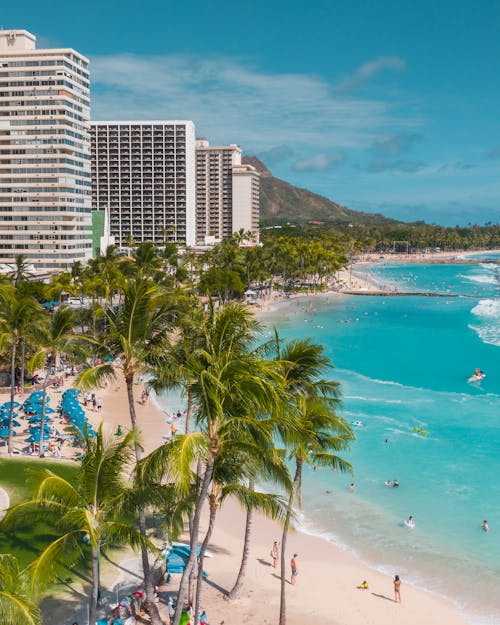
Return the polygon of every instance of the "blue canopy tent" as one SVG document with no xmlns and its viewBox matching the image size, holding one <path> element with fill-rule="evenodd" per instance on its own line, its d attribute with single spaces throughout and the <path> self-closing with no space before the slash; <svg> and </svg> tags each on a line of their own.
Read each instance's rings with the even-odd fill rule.
<svg viewBox="0 0 500 625">
<path fill-rule="evenodd" d="M 166 556 L 166 571 L 171 574 L 176 573 L 183 573 L 190 554 L 190 547 L 186 545 L 174 544 L 169 552 Z M 197 557 L 201 550 L 201 545 L 196 548 Z M 208 575 L 205 571 L 201 571 L 204 577 L 208 577 Z"/>
</svg>

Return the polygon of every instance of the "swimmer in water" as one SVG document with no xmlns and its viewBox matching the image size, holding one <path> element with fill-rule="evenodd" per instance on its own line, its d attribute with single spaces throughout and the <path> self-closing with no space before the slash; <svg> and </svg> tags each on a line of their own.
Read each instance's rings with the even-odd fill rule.
<svg viewBox="0 0 500 625">
<path fill-rule="evenodd" d="M 482 527 L 485 532 L 488 532 L 489 530 L 489 528 L 487 520 L 483 520 Z"/>
<path fill-rule="evenodd" d="M 408 520 L 406 522 L 407 526 L 410 527 L 415 527 L 415 522 L 413 516 L 409 516 Z"/>
<path fill-rule="evenodd" d="M 352 493 L 355 489 L 355 484 L 353 483 L 351 483 L 349 487 L 349 489 Z"/>
<path fill-rule="evenodd" d="M 399 487 L 399 483 L 398 480 L 395 479 L 393 482 L 393 487 Z"/>
</svg>

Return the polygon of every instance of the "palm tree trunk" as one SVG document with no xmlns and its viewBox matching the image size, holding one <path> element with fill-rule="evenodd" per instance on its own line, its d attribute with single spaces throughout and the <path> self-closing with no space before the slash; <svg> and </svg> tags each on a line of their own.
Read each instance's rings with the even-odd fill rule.
<svg viewBox="0 0 500 625">
<path fill-rule="evenodd" d="M 212 479 L 214 464 L 214 460 L 212 455 L 207 462 L 201 487 L 197 499 L 192 524 L 190 546 L 190 554 L 182 576 L 178 591 L 176 608 L 173 623 L 172 625 L 179 625 L 180 619 L 184 604 L 189 576 L 196 559 L 196 550 L 197 546 L 194 538 L 198 536 L 201 513 L 208 491 Z"/>
<path fill-rule="evenodd" d="M 145 594 L 152 625 L 161 625 L 162 621 L 155 601 L 153 580 L 152 575 L 147 548 L 141 547 L 141 556 L 144 580 Z M 130 420 L 133 428 L 137 426 L 137 419 L 135 409 L 134 394 L 133 389 L 134 371 L 125 376 L 129 409 Z M 142 535 L 146 537 L 146 518 L 145 509 L 139 510 L 139 530 Z M 135 448 L 136 461 L 139 462 L 142 457 L 142 447 L 136 441 Z"/>
<path fill-rule="evenodd" d="M 99 599 L 99 585 L 100 581 L 99 564 L 99 549 L 96 547 L 92 547 L 91 552 L 92 576 L 92 582 L 91 595 L 89 605 L 89 624 L 94 624 L 96 621 L 97 604 Z"/>
<path fill-rule="evenodd" d="M 9 414 L 9 423 L 8 446 L 8 454 L 11 455 L 13 451 L 13 414 L 14 410 L 15 388 L 15 367 L 17 348 L 17 341 L 15 338 L 12 346 L 11 367 L 11 374 L 10 397 L 10 402 L 11 402 Z"/>
<path fill-rule="evenodd" d="M 20 382 L 21 394 L 21 398 L 25 397 L 24 396 L 24 388 L 25 366 L 25 357 L 26 339 L 22 337 L 21 350 L 21 372 L 20 376 L 21 378 Z"/>
<path fill-rule="evenodd" d="M 195 602 L 194 619 L 194 625 L 199 625 L 199 616 L 201 595 L 203 580 L 203 564 L 205 553 L 212 535 L 214 526 L 217 509 L 217 504 L 213 495 L 212 494 L 210 504 L 210 512 L 209 525 L 198 556 L 198 577 L 197 581 Z"/>
<path fill-rule="evenodd" d="M 251 529 L 253 520 L 253 507 L 248 507 L 246 517 L 244 543 L 241 564 L 235 584 L 228 595 L 228 599 L 235 600 L 239 598 L 246 573 L 250 544 Z M 249 483 L 249 488 L 254 491 L 255 484 L 252 478 Z"/>
<path fill-rule="evenodd" d="M 43 385 L 42 406 L 41 413 L 40 428 L 39 451 L 39 456 L 40 458 L 44 457 L 43 446 L 45 420 L 45 416 L 47 395 L 47 386 L 48 388 L 49 371 L 50 369 L 48 365 Z"/>
<path fill-rule="evenodd" d="M 302 478 L 302 472 L 301 470 L 297 487 L 298 499 L 298 506 L 300 511 L 304 510 L 303 509 L 303 499 Z"/>
<path fill-rule="evenodd" d="M 294 501 L 295 493 L 301 478 L 303 458 L 296 457 L 296 471 L 289 499 L 285 521 L 283 529 L 281 550 L 281 581 L 280 606 L 279 625 L 286 625 L 286 560 L 285 555 L 288 532 L 290 524 L 292 510 Z"/>
</svg>

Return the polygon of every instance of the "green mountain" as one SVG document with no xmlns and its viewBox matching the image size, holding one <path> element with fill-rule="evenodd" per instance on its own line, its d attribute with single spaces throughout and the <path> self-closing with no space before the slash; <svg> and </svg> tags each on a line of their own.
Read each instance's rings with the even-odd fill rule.
<svg viewBox="0 0 500 625">
<path fill-rule="evenodd" d="M 352 210 L 306 189 L 300 188 L 273 176 L 269 169 L 255 156 L 243 156 L 243 162 L 254 166 L 261 175 L 260 202 L 260 212 L 262 222 L 267 225 L 289 222 L 300 224 L 316 221 L 332 224 L 341 222 L 346 223 L 385 224 L 398 222 L 379 214 L 367 213 Z"/>
</svg>

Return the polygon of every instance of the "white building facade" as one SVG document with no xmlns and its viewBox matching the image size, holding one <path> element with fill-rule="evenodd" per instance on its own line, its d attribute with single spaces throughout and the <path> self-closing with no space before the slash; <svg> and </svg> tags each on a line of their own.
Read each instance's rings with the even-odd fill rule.
<svg viewBox="0 0 500 625">
<path fill-rule="evenodd" d="M 251 234 L 251 238 L 246 244 L 251 245 L 259 242 L 260 195 L 260 175 L 254 167 L 248 164 L 242 164 L 233 167 L 232 176 L 233 197 L 232 200 L 232 224 L 233 232 L 239 232 L 242 230 Z"/>
<path fill-rule="evenodd" d="M 87 58 L 72 49 L 36 49 L 36 37 L 24 30 L 1 30 L 0 35 L 0 264 L 11 264 L 17 255 L 24 254 L 28 262 L 38 269 L 65 269 L 75 261 L 85 261 L 91 254 L 90 227 L 91 223 L 89 63 Z"/>
<path fill-rule="evenodd" d="M 124 245 L 131 236 L 136 243 L 147 241 L 162 243 L 165 239 L 193 246 L 196 240 L 195 189 L 195 129 L 192 121 L 100 121 L 91 123 L 92 180 L 92 209 L 109 212 L 110 235 L 115 237 L 117 245 Z"/>
<path fill-rule="evenodd" d="M 248 165 L 242 165 L 242 152 L 240 147 L 234 144 L 227 146 L 210 146 L 206 139 L 196 139 L 196 227 L 197 245 L 210 245 L 218 242 L 243 228 L 252 232 L 252 242 L 258 242 L 259 214 L 259 175 L 254 168 Z"/>
<path fill-rule="evenodd" d="M 208 141 L 204 139 L 196 139 L 196 231 L 197 243 L 203 245 L 219 242 L 224 238 L 230 237 L 233 233 L 232 224 L 232 176 L 233 166 L 241 164 L 241 150 L 237 145 L 221 146 L 210 146 Z"/>
</svg>

